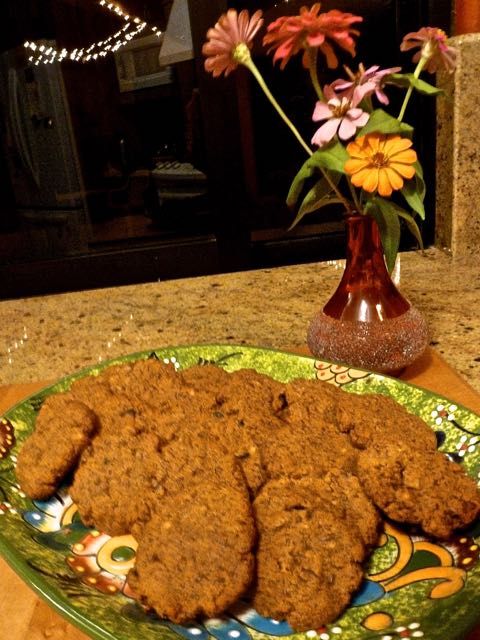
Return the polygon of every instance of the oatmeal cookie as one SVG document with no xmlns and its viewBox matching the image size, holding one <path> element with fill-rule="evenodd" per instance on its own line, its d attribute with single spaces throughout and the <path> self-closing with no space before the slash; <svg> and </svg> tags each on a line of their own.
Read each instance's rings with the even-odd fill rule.
<svg viewBox="0 0 480 640">
<path fill-rule="evenodd" d="M 341 477 L 329 476 L 325 479 L 311 478 L 273 480 L 265 485 L 253 505 L 259 536 L 257 555 L 257 576 L 253 603 L 258 612 L 265 616 L 287 620 L 296 631 L 318 628 L 337 618 L 349 603 L 362 578 L 362 563 L 366 556 L 369 546 L 375 542 L 379 521 L 376 511 L 364 494 L 358 482 L 353 477 L 340 484 Z"/>
<path fill-rule="evenodd" d="M 118 423 L 118 433 L 103 434 L 101 438 L 95 439 L 89 448 L 83 453 L 70 490 L 70 494 L 77 505 L 83 522 L 111 535 L 120 535 L 130 533 L 134 524 L 147 521 L 155 508 L 161 493 L 162 478 L 159 472 L 161 442 L 157 436 L 148 432 L 136 432 L 134 425 L 134 418 L 131 416 Z"/>
<path fill-rule="evenodd" d="M 358 462 L 358 477 L 368 496 L 387 516 L 401 523 L 420 526 L 425 533 L 445 540 L 452 535 L 456 529 L 469 525 L 480 514 L 480 495 L 475 481 L 466 475 L 463 469 L 456 463 L 449 461 L 442 452 L 413 450 L 391 444 L 383 444 L 381 449 L 368 448 L 360 454 Z"/>
<path fill-rule="evenodd" d="M 177 623 L 182 623 L 200 616 L 218 616 L 244 594 L 251 582 L 254 572 L 254 558 L 252 550 L 255 540 L 255 531 L 248 494 L 245 488 L 215 482 L 201 481 L 180 494 L 165 497 L 145 527 L 140 538 L 135 567 L 129 574 L 129 583 L 145 604 L 154 608 L 158 615 Z"/>
<path fill-rule="evenodd" d="M 143 423 L 142 430 L 157 431 L 157 419 L 163 412 L 164 420 L 161 426 L 165 426 L 165 420 L 168 415 L 174 422 L 174 415 L 178 410 L 182 416 L 181 404 L 176 397 L 175 390 L 182 386 L 173 366 L 154 359 L 149 359 L 136 362 L 109 366 L 97 375 L 92 375 L 74 382 L 69 392 L 75 398 L 90 407 L 98 415 L 101 432 L 116 432 L 118 417 L 130 413 L 137 414 L 137 424 Z"/>
<path fill-rule="evenodd" d="M 88 446 L 98 427 L 97 416 L 83 403 L 73 400 L 69 394 L 57 394 L 47 398 L 40 409 L 33 434 L 24 443 L 18 455 L 16 474 L 20 485 L 27 495 L 33 499 L 44 499 L 52 495 L 66 476 L 76 464 L 83 450 Z"/>
<path fill-rule="evenodd" d="M 381 448 L 384 443 L 394 442 L 401 443 L 414 449 L 420 449 L 428 451 L 435 451 L 437 446 L 435 434 L 421 418 L 410 413 L 392 398 L 378 394 L 371 394 L 359 395 L 342 391 L 342 401 L 338 404 L 337 423 L 340 431 L 347 434 L 353 446 L 360 450 L 365 449 L 373 445 Z"/>
<path fill-rule="evenodd" d="M 197 429 L 184 429 L 179 432 L 176 438 L 163 448 L 158 470 L 162 478 L 162 487 L 165 492 L 172 495 L 184 492 L 191 485 L 201 481 L 217 482 L 238 486 L 239 482 L 249 488 L 260 486 L 263 482 L 264 476 L 258 452 L 254 445 L 246 439 L 239 438 L 234 440 L 224 434 L 225 426 L 224 422 L 211 420 L 202 412 L 197 415 Z"/>
</svg>

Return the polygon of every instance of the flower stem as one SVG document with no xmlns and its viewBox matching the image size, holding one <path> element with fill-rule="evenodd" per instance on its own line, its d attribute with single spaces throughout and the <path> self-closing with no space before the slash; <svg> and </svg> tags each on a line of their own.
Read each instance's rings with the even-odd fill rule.
<svg viewBox="0 0 480 640">
<path fill-rule="evenodd" d="M 278 113 L 284 122 L 285 122 L 308 155 L 312 156 L 313 152 L 303 139 L 299 132 L 280 106 L 270 91 L 257 67 L 249 55 L 244 57 L 240 62 L 249 69 L 259 84 L 266 96 Z M 342 194 L 331 178 L 328 172 L 321 167 L 319 167 L 321 173 L 328 183 L 332 190 L 342 202 L 348 211 L 352 210 L 351 204 Z"/>
<path fill-rule="evenodd" d="M 362 205 L 353 186 L 349 177 L 347 177 L 347 181 L 352 197 L 353 202 L 358 212 L 358 213 L 362 213 Z"/>
<path fill-rule="evenodd" d="M 346 210 L 351 213 L 352 209 L 351 204 L 347 198 L 345 198 L 331 178 L 327 171 L 320 167 L 319 166 L 320 171 L 327 182 L 338 198 L 342 203 Z M 352 195 L 353 197 L 353 192 Z"/>
<path fill-rule="evenodd" d="M 399 115 L 397 119 L 400 123 L 402 121 L 409 101 L 413 91 L 413 86 L 414 85 L 410 84 L 404 99 Z M 413 75 L 415 79 L 418 79 L 422 70 L 427 63 L 429 58 L 422 56 L 419 61 L 416 67 Z"/>
<path fill-rule="evenodd" d="M 293 134 L 307 153 L 310 157 L 313 153 L 313 152 L 303 139 L 299 132 L 280 106 L 270 91 L 257 67 L 251 58 L 244 63 L 254 76 L 265 94 L 284 122 L 289 127 Z"/>
<path fill-rule="evenodd" d="M 308 47 L 309 71 L 312 84 L 320 101 L 324 101 L 324 96 L 321 88 L 319 83 L 317 71 L 317 63 L 318 49 L 315 47 Z"/>
</svg>

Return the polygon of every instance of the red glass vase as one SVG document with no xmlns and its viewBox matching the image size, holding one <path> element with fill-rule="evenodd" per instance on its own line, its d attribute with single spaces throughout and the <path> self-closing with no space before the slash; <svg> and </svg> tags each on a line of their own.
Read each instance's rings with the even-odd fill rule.
<svg viewBox="0 0 480 640">
<path fill-rule="evenodd" d="M 324 308 L 315 314 L 308 329 L 307 342 L 312 354 L 319 358 L 377 372 L 392 374 L 398 373 L 420 356 L 426 348 L 429 338 L 428 328 L 424 317 L 397 289 L 386 268 L 378 226 L 372 216 L 356 214 L 346 218 L 347 236 L 347 253 L 345 270 L 339 286 Z"/>
</svg>

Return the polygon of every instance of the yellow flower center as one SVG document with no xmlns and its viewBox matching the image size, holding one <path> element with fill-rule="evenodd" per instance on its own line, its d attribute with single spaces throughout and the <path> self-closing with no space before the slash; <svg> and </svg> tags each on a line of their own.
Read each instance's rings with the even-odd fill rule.
<svg viewBox="0 0 480 640">
<path fill-rule="evenodd" d="M 338 106 L 333 108 L 332 113 L 333 116 L 337 118 L 343 118 L 350 108 L 350 103 L 347 101 L 344 102 L 342 99 L 342 103 Z"/>
<path fill-rule="evenodd" d="M 361 64 L 360 62 L 359 67 L 357 72 L 354 76 L 353 80 L 356 85 L 360 85 L 361 84 L 361 80 L 363 76 L 365 73 L 365 68 L 362 62 Z"/>
</svg>

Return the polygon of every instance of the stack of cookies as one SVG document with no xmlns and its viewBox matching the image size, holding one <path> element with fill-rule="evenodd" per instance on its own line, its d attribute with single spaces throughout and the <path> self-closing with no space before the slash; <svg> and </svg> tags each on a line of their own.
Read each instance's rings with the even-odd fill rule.
<svg viewBox="0 0 480 640">
<path fill-rule="evenodd" d="M 85 524 L 114 535 L 132 533 L 139 542 L 135 566 L 127 580 L 144 605 L 177 624 L 203 616 L 218 616 L 241 597 L 249 597 L 260 615 L 286 620 L 298 631 L 319 627 L 339 617 L 362 582 L 364 562 L 375 545 L 384 517 L 422 529 L 426 534 L 443 539 L 472 522 L 480 512 L 480 496 L 474 481 L 436 449 L 435 433 L 421 420 L 410 414 L 389 397 L 349 394 L 319 381 L 301 379 L 284 384 L 248 369 L 229 373 L 213 365 L 197 366 L 177 373 L 173 366 L 152 359 L 109 367 L 97 376 L 90 376 L 73 383 L 69 391 L 48 397 L 38 415 L 35 429 L 18 454 L 17 475 L 22 488 L 32 499 L 46 499 L 72 474 L 70 491 Z"/>
</svg>

